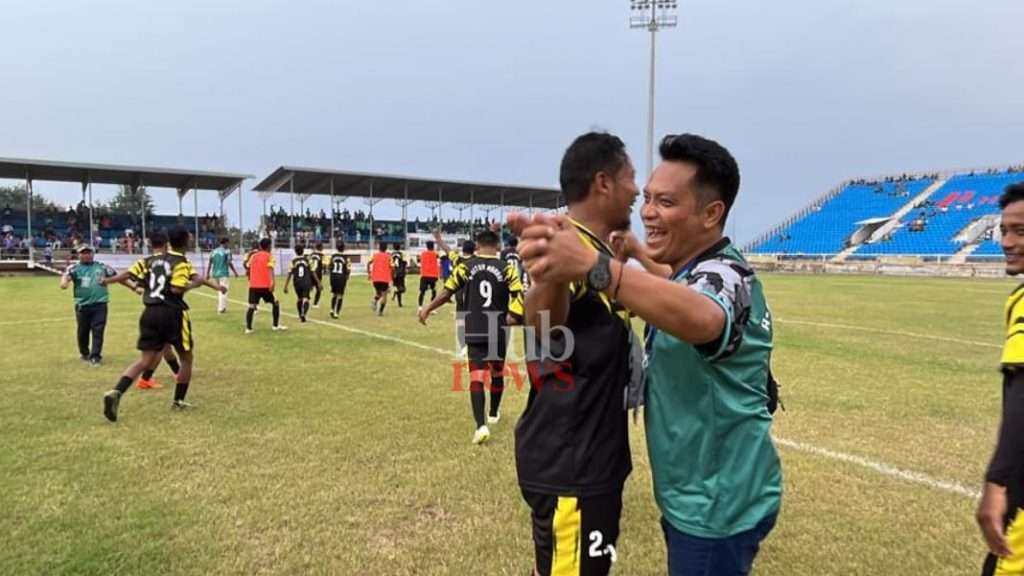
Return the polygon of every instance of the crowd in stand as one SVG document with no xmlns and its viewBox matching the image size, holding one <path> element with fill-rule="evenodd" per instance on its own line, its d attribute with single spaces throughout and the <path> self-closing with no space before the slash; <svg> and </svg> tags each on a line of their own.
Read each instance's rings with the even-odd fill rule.
<svg viewBox="0 0 1024 576">
<path fill-rule="evenodd" d="M 55 251 L 73 248 L 90 242 L 90 213 L 88 205 L 83 201 L 64 210 L 51 203 L 33 212 L 32 235 L 27 234 L 27 216 L 23 211 L 16 212 L 8 203 L 0 212 L 0 251 L 18 256 L 27 253 L 30 246 L 43 252 L 47 258 Z M 140 251 L 141 222 L 136 214 L 119 213 L 104 205 L 93 206 L 92 215 L 92 239 L 94 250 L 133 254 Z M 201 246 L 211 250 L 216 238 L 225 231 L 223 217 L 211 213 L 199 218 Z M 147 224 L 154 227 L 165 226 L 175 223 L 191 227 L 194 221 L 190 216 L 152 217 L 147 218 Z"/>
<path fill-rule="evenodd" d="M 416 219 L 407 221 L 404 230 L 402 222 L 374 218 L 372 222 L 373 236 L 381 241 L 390 242 L 402 242 L 406 233 L 429 233 L 437 229 L 446 234 L 470 234 L 471 230 L 490 226 L 493 220 L 488 217 L 465 221 L 452 219 L 440 220 L 435 216 L 427 220 Z M 327 241 L 331 236 L 331 216 L 322 209 L 317 212 L 307 209 L 296 214 L 294 218 L 294 226 L 297 242 Z M 368 241 L 370 236 L 371 222 L 369 215 L 361 210 L 350 212 L 347 208 L 334 211 L 335 234 L 351 242 L 359 243 Z M 269 215 L 265 216 L 259 235 L 270 238 L 276 243 L 287 243 L 287 239 L 292 229 L 292 217 L 284 208 L 271 205 Z"/>
</svg>

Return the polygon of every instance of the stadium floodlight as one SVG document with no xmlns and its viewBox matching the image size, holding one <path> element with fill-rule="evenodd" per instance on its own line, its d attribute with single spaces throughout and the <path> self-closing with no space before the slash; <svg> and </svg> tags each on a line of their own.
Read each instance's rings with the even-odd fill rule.
<svg viewBox="0 0 1024 576">
<path fill-rule="evenodd" d="M 630 20 L 630 28 L 635 29 L 645 29 L 650 32 L 650 69 L 649 92 L 647 158 L 647 175 L 649 178 L 653 170 L 654 140 L 655 94 L 656 44 L 656 34 L 660 29 L 676 27 L 678 21 L 674 13 L 677 7 L 677 0 L 630 0 L 631 15 Z"/>
</svg>

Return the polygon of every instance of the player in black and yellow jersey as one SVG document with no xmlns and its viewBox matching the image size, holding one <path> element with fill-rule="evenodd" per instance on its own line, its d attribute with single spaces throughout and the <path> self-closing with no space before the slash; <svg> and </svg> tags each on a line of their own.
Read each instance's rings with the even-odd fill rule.
<svg viewBox="0 0 1024 576">
<path fill-rule="evenodd" d="M 454 271 L 462 260 L 472 257 L 475 253 L 477 248 L 475 243 L 471 240 L 463 241 L 461 254 L 451 249 L 440 234 L 440 232 L 435 231 L 434 236 L 438 246 L 442 251 L 450 263 L 451 272 L 445 282 L 449 279 Z M 456 334 L 459 347 L 461 350 L 466 348 L 464 315 L 460 313 L 465 311 L 466 307 L 465 296 L 463 290 L 459 290 L 454 295 L 456 303 Z"/>
<path fill-rule="evenodd" d="M 517 269 L 498 256 L 499 239 L 497 234 L 489 229 L 476 235 L 476 254 L 459 260 L 438 296 L 418 313 L 420 322 L 424 324 L 432 311 L 449 301 L 454 294 L 465 294 L 465 311 L 459 314 L 464 317 L 466 345 L 471 378 L 470 391 L 471 402 L 476 429 L 473 439 L 474 444 L 486 442 L 490 436 L 489 424 L 496 424 L 500 419 L 500 404 L 504 386 L 503 377 L 505 358 L 509 341 L 508 326 L 522 318 L 522 287 Z M 489 415 L 485 421 L 485 383 L 489 372 L 490 378 L 490 408 Z"/>
<path fill-rule="evenodd" d="M 152 378 L 161 360 L 157 357 L 156 364 L 146 367 L 135 386 L 141 390 L 162 388 L 162 385 Z M 126 271 L 111 278 L 131 290 L 144 297 L 146 293 L 143 286 L 134 282 L 130 273 Z M 150 236 L 150 245 L 154 254 L 167 254 L 167 234 L 160 232 Z M 180 364 L 171 346 L 165 346 L 162 356 L 175 378 L 180 369 Z"/>
<path fill-rule="evenodd" d="M 616 557 L 624 484 L 631 471 L 626 406 L 638 343 L 632 331 L 628 312 L 603 291 L 611 281 L 605 267 L 596 267 L 586 281 L 557 280 L 557 267 L 530 269 L 530 254 L 533 232 L 552 229 L 542 214 L 525 228 L 520 215 L 512 227 L 520 238 L 519 250 L 532 282 L 525 299 L 525 323 L 536 345 L 527 348 L 531 384 L 527 405 L 516 427 L 516 465 L 521 491 L 531 510 L 536 563 L 534 573 L 544 576 L 568 574 L 584 576 L 607 575 Z M 588 133 L 576 139 L 564 154 L 560 171 L 561 190 L 568 203 L 568 220 L 564 222 L 566 234 L 575 234 L 586 249 L 597 252 L 597 262 L 607 264 L 614 256 L 609 244 L 612 232 L 629 229 L 631 208 L 638 194 L 633 167 L 622 140 L 607 133 Z"/>
<path fill-rule="evenodd" d="M 166 346 L 174 346 L 180 360 L 180 369 L 176 375 L 176 386 L 172 407 L 178 409 L 190 408 L 191 404 L 185 401 L 191 378 L 194 345 L 191 323 L 184 295 L 188 290 L 204 285 L 221 292 L 227 290 L 212 281 L 202 278 L 184 255 L 189 247 L 191 235 L 185 228 L 177 227 L 168 234 L 171 250 L 164 253 L 157 253 L 139 260 L 127 271 L 127 275 L 144 290 L 143 299 L 145 307 L 139 323 L 140 334 L 137 347 L 141 352 L 141 358 L 126 369 L 115 387 L 104 395 L 104 413 L 108 420 L 117 422 L 120 399 L 135 379 L 148 368 L 156 366 Z M 110 281 L 121 281 L 116 276 Z"/>
<path fill-rule="evenodd" d="M 304 246 L 298 244 L 295 248 L 296 256 L 291 260 L 284 287 L 284 294 L 288 293 L 289 284 L 294 276 L 294 284 L 297 300 L 296 305 L 301 323 L 307 322 L 307 316 L 310 305 L 310 292 L 315 287 L 319 288 L 320 281 L 313 271 L 311 262 L 305 254 Z"/>
<path fill-rule="evenodd" d="M 317 241 L 314 245 L 314 249 L 309 252 L 308 256 L 308 260 L 313 273 L 317 280 L 317 282 L 314 287 L 314 292 L 312 304 L 314 308 L 319 308 L 319 305 L 322 293 L 323 275 L 324 269 L 326 265 L 322 242 Z"/>
<path fill-rule="evenodd" d="M 983 576 L 1024 576 L 1024 284 L 1020 284 L 1010 295 L 1005 306 L 1005 342 L 1001 360 L 1003 397 L 1001 422 L 996 447 L 988 468 L 976 517 L 990 552 L 984 563 Z M 1002 211 L 1000 227 L 1002 248 L 1006 257 L 1006 272 L 1011 275 L 1024 275 L 1024 181 L 1008 187 L 1000 199 Z"/>
<path fill-rule="evenodd" d="M 394 243 L 391 255 L 392 269 L 392 282 L 395 290 L 391 299 L 397 301 L 399 307 L 403 307 L 402 297 L 406 290 L 406 277 L 408 264 L 401 250 L 402 246 L 398 243 Z"/>
<path fill-rule="evenodd" d="M 335 319 L 339 318 L 343 303 L 343 300 L 351 270 L 349 259 L 344 253 L 345 249 L 345 245 L 343 241 L 339 240 L 336 245 L 336 252 L 332 254 L 328 263 L 332 294 L 331 317 Z"/>
</svg>

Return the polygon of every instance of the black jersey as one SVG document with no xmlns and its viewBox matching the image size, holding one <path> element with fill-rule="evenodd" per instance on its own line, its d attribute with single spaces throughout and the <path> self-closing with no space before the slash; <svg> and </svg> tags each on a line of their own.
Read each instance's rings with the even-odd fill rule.
<svg viewBox="0 0 1024 576">
<path fill-rule="evenodd" d="M 520 279 L 524 284 L 525 288 L 525 269 L 518 253 L 515 248 L 506 248 L 501 252 L 501 256 L 504 261 L 513 265 L 518 272 Z"/>
<path fill-rule="evenodd" d="M 311 251 L 308 256 L 308 260 L 313 273 L 320 277 L 322 276 L 325 258 L 324 252 L 319 251 Z"/>
<path fill-rule="evenodd" d="M 516 270 L 496 255 L 474 255 L 460 260 L 445 283 L 444 288 L 453 293 L 463 292 L 464 301 L 466 342 L 487 342 L 493 328 L 493 322 L 488 316 L 496 317 L 499 327 L 506 326 L 506 314 L 511 313 L 522 316 L 522 286 Z"/>
<path fill-rule="evenodd" d="M 329 272 L 332 278 L 347 278 L 350 274 L 351 269 L 348 257 L 339 252 L 334 254 L 330 257 L 329 264 Z"/>
<path fill-rule="evenodd" d="M 168 252 L 164 254 L 154 254 L 136 261 L 129 269 L 129 273 L 137 284 L 143 288 L 143 303 L 148 306 L 165 305 L 184 310 L 189 308 L 183 297 L 184 291 L 188 286 L 196 272 L 189 260 L 182 254 L 174 252 Z M 178 288 L 177 292 L 171 288 Z"/>
<path fill-rule="evenodd" d="M 407 262 L 405 259 L 403 254 L 399 251 L 395 251 L 391 253 L 392 271 L 393 279 L 405 278 L 407 269 Z"/>
<path fill-rule="evenodd" d="M 630 380 L 630 322 L 626 311 L 602 293 L 591 290 L 582 281 L 570 285 L 571 300 L 564 333 L 554 329 L 550 338 L 550 350 L 541 358 L 529 357 L 531 385 L 527 405 L 516 427 L 515 449 L 518 478 L 522 489 L 545 494 L 585 496 L 618 492 L 631 471 L 625 400 L 626 388 Z M 583 226 L 574 222 L 581 240 L 594 250 L 612 256 L 610 248 Z M 571 344 L 565 333 L 573 335 Z"/>
<path fill-rule="evenodd" d="M 310 262 L 307 256 L 298 256 L 292 259 L 290 264 L 289 271 L 293 278 L 296 288 L 310 288 L 313 284 L 313 280 L 312 276 L 313 272 Z"/>
</svg>

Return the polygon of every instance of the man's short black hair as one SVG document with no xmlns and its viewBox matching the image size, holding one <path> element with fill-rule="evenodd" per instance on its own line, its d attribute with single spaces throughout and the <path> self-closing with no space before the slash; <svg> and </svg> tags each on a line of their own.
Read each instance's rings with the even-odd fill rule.
<svg viewBox="0 0 1024 576">
<path fill-rule="evenodd" d="M 603 132 L 590 132 L 577 137 L 564 153 L 560 169 L 560 184 L 567 203 L 572 204 L 584 201 L 588 196 L 591 184 L 598 173 L 602 171 L 613 178 L 626 164 L 628 160 L 625 145 L 621 139 L 609 133 Z"/>
<path fill-rule="evenodd" d="M 318 250 L 322 250 L 323 248 L 323 243 L 319 241 L 318 240 L 315 244 L 315 249 Z"/>
<path fill-rule="evenodd" d="M 427 241 L 426 244 L 426 249 L 429 250 L 433 250 L 435 249 L 435 245 L 434 241 Z"/>
<path fill-rule="evenodd" d="M 151 233 L 150 238 L 150 243 L 153 248 L 161 248 L 167 245 L 168 241 L 168 236 L 166 232 L 162 230 L 158 230 Z"/>
<path fill-rule="evenodd" d="M 1008 185 L 1000 197 L 999 202 L 1000 208 L 1004 210 L 1010 205 L 1018 201 L 1024 200 L 1024 181 Z"/>
<path fill-rule="evenodd" d="M 476 244 L 480 246 L 496 247 L 500 244 L 500 239 L 497 233 L 489 229 L 485 229 L 477 233 L 475 238 Z"/>
<path fill-rule="evenodd" d="M 399 251 L 403 248 L 402 247 L 400 243 L 393 243 L 393 250 Z"/>
<path fill-rule="evenodd" d="M 466 240 L 462 245 L 462 250 L 463 254 L 467 255 L 471 255 L 475 254 L 476 248 L 476 244 L 471 240 Z"/>
<path fill-rule="evenodd" d="M 719 225 L 724 229 L 727 218 L 736 198 L 740 184 L 740 176 L 737 162 L 728 150 L 716 142 L 693 134 L 667 135 L 660 144 L 659 152 L 663 160 L 668 161 L 690 162 L 698 166 L 694 180 L 699 188 L 701 207 L 715 200 L 721 200 L 726 207 Z M 709 189 L 714 196 L 707 194 Z"/>
<path fill-rule="evenodd" d="M 386 252 L 387 248 L 387 243 L 382 242 L 378 244 L 378 250 L 381 252 Z"/>
<path fill-rule="evenodd" d="M 168 234 L 168 239 L 172 248 L 181 251 L 186 250 L 188 246 L 189 233 L 188 229 L 180 226 L 175 226 Z"/>
<path fill-rule="evenodd" d="M 296 255 L 300 256 L 304 254 L 305 248 L 306 247 L 302 244 L 297 244 L 295 247 L 295 251 Z"/>
<path fill-rule="evenodd" d="M 268 251 L 271 247 L 271 240 L 268 238 L 264 238 L 259 241 L 259 249 L 264 251 Z"/>
<path fill-rule="evenodd" d="M 230 241 L 228 237 L 222 237 L 220 240 L 220 244 L 222 245 L 226 245 L 229 244 Z"/>
<path fill-rule="evenodd" d="M 516 248 L 518 245 L 518 238 L 515 236 L 510 236 L 506 242 L 507 246 L 511 248 Z"/>
<path fill-rule="evenodd" d="M 343 240 L 338 240 L 336 243 L 336 250 L 342 253 L 345 249 L 345 244 Z"/>
</svg>

